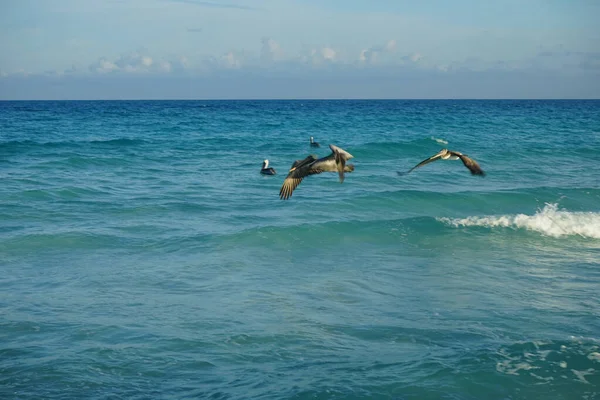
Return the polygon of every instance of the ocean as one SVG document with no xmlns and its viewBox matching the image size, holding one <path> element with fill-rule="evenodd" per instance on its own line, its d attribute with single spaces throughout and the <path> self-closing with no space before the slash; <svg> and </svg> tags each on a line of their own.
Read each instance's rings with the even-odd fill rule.
<svg viewBox="0 0 600 400">
<path fill-rule="evenodd" d="M 0 101 L 0 398 L 13 399 L 600 399 L 600 101 L 519 101 L 300 100 L 294 101 Z M 352 153 L 355 169 L 341 185 L 335 172 L 306 177 L 289 200 L 279 200 L 279 190 L 294 160 L 330 154 L 329 143 Z M 459 151 L 478 161 L 486 176 L 472 176 L 460 161 L 437 161 L 404 175 L 398 175 L 444 148 Z M 264 158 L 278 173 L 272 177 L 259 174 Z M 310 135 L 322 146 L 309 147 Z"/>
</svg>

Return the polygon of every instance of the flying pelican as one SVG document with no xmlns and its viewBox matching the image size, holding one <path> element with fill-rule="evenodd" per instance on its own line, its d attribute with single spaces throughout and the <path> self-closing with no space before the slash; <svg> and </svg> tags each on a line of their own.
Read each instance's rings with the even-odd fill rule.
<svg viewBox="0 0 600 400">
<path fill-rule="evenodd" d="M 314 142 L 314 139 L 311 135 L 310 140 L 310 146 L 313 147 L 320 147 L 320 144 L 318 142 Z"/>
<path fill-rule="evenodd" d="M 472 175 L 479 175 L 484 176 L 485 174 L 476 161 L 463 154 L 459 152 L 453 151 L 447 149 L 443 149 L 435 155 L 427 159 L 422 161 L 418 164 L 405 173 L 398 172 L 399 175 L 403 175 L 409 173 L 415 169 L 440 159 L 447 160 L 447 159 L 454 160 L 460 159 L 463 163 L 470 171 Z"/>
<path fill-rule="evenodd" d="M 266 158 L 263 162 L 262 168 L 260 172 L 261 174 L 268 175 L 275 175 L 276 173 L 275 169 L 271 167 L 268 167 L 269 163 L 269 162 Z"/>
<path fill-rule="evenodd" d="M 310 175 L 319 174 L 323 172 L 338 172 L 340 183 L 344 182 L 344 172 L 350 172 L 354 171 L 354 165 L 350 164 L 346 165 L 346 161 L 354 157 L 351 154 L 340 148 L 332 144 L 329 145 L 332 152 L 329 156 L 318 159 L 314 156 L 310 155 L 303 160 L 296 160 L 293 164 L 280 190 L 280 199 L 286 200 L 290 198 L 293 192 L 302 181 L 306 177 Z"/>
</svg>

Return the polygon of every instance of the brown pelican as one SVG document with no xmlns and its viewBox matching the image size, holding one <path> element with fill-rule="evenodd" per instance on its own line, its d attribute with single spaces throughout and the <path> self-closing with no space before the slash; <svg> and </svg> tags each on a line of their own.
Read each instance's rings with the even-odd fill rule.
<svg viewBox="0 0 600 400">
<path fill-rule="evenodd" d="M 440 159 L 446 160 L 448 159 L 455 160 L 460 159 L 463 163 L 470 171 L 472 175 L 479 175 L 484 176 L 485 174 L 476 161 L 463 154 L 459 152 L 453 151 L 447 149 L 443 149 L 435 155 L 421 162 L 409 170 L 406 174 L 409 173 L 415 169 Z M 403 175 L 404 173 L 398 172 L 399 175 Z"/>
<path fill-rule="evenodd" d="M 314 156 L 310 155 L 303 160 L 296 160 L 293 164 L 280 190 L 280 199 L 289 199 L 292 195 L 292 193 L 305 177 L 310 175 L 319 174 L 323 172 L 338 172 L 341 184 L 344 180 L 344 172 L 350 172 L 354 171 L 354 165 L 350 164 L 346 165 L 346 161 L 354 157 L 351 154 L 334 145 L 330 144 L 329 148 L 333 151 L 329 156 L 318 159 Z"/>
<path fill-rule="evenodd" d="M 310 146 L 313 147 L 320 147 L 320 144 L 318 142 L 314 142 L 314 139 L 311 135 L 310 140 Z"/>
<path fill-rule="evenodd" d="M 271 167 L 268 167 L 269 163 L 269 162 L 266 158 L 263 162 L 262 168 L 260 172 L 261 174 L 268 175 L 275 175 L 276 173 L 275 169 Z"/>
</svg>

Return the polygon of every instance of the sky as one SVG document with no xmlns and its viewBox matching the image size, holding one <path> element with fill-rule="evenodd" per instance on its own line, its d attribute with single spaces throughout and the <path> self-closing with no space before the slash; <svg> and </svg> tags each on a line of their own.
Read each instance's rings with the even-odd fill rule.
<svg viewBox="0 0 600 400">
<path fill-rule="evenodd" d="M 592 0 L 237 0 L 0 0 L 0 99 L 185 99 L 390 98 L 600 98 L 600 1 Z"/>
</svg>

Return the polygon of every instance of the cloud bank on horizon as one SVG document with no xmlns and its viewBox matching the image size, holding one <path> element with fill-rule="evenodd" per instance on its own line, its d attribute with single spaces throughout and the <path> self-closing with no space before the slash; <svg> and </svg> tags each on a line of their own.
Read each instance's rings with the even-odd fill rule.
<svg viewBox="0 0 600 400">
<path fill-rule="evenodd" d="M 600 3 L 592 0 L 500 0 L 495 2 L 430 0 L 421 2 L 406 0 L 90 0 L 84 2 L 77 0 L 19 0 L 0 3 L 0 99 L 197 98 L 600 98 L 600 30 L 594 16 L 600 15 Z"/>
</svg>

